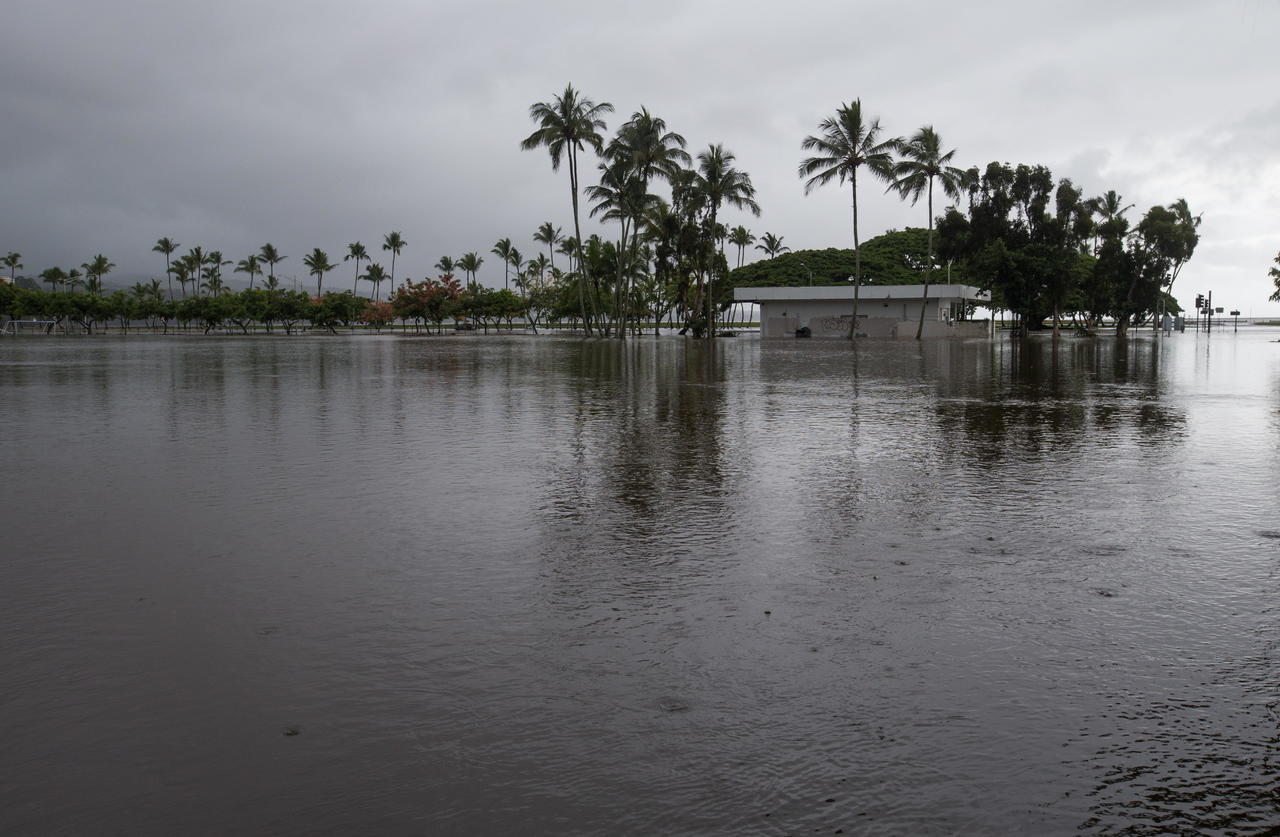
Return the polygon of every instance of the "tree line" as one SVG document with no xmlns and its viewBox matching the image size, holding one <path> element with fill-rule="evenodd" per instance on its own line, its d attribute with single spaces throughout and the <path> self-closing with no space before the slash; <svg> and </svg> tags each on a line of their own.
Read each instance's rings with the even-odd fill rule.
<svg viewBox="0 0 1280 837">
<path fill-rule="evenodd" d="M 503 264 L 503 288 L 492 292 L 475 279 L 484 259 L 477 251 L 439 259 L 434 276 L 397 283 L 395 261 L 407 244 L 400 232 L 386 233 L 381 244 L 389 269 L 359 240 L 348 245 L 340 261 L 353 263 L 350 302 L 333 302 L 347 322 L 384 323 L 397 318 L 422 325 L 452 319 L 484 325 L 521 318 L 536 330 L 538 322 L 570 325 L 589 335 L 624 337 L 665 319 L 694 336 L 715 336 L 731 307 L 733 286 L 754 283 L 744 264 L 746 249 L 758 240 L 745 226 L 723 223 L 729 209 L 760 215 L 752 180 L 722 143 L 712 143 L 690 155 L 686 139 L 642 105 L 609 136 L 605 119 L 615 107 L 590 99 L 568 84 L 561 93 L 528 108 L 536 129 L 518 143 L 521 150 L 545 150 L 555 171 L 567 169 L 573 236 L 547 221 L 532 236 L 541 251 L 528 259 L 505 237 L 488 251 Z M 1152 208 L 1135 224 L 1125 217 L 1129 209 L 1114 191 L 1089 199 L 1066 178 L 1056 183 L 1046 166 L 993 164 L 961 169 L 933 126 L 926 125 L 908 137 L 889 136 L 856 98 L 819 122 L 817 132 L 802 139 L 798 172 L 806 193 L 833 182 L 848 185 L 851 202 L 853 305 L 848 338 L 856 337 L 860 286 L 867 280 L 859 223 L 859 180 L 877 182 L 907 201 L 926 204 L 923 259 L 914 253 L 889 267 L 868 256 L 880 282 L 888 275 L 929 286 L 944 266 L 992 294 L 993 305 L 1013 311 L 1031 329 L 1050 318 L 1055 331 L 1068 316 L 1076 326 L 1091 331 L 1107 317 L 1120 332 L 1164 310 L 1178 310 L 1169 290 L 1196 247 L 1200 220 L 1182 200 Z M 286 257 L 270 243 L 235 263 L 218 251 L 195 246 L 179 257 L 177 242 L 162 237 L 152 249 L 165 257 L 167 299 L 145 286 L 114 300 L 117 318 L 127 304 L 148 306 L 153 318 L 192 322 L 232 304 L 193 302 L 234 296 L 262 324 L 280 323 L 278 306 L 292 306 L 275 273 Z M 101 254 L 74 270 L 49 268 L 39 275 L 57 298 L 27 297 L 22 308 L 54 319 L 68 306 L 95 311 L 97 303 L 67 297 L 102 298 L 102 279 L 115 266 Z M 310 305 L 325 307 L 324 279 L 341 265 L 317 247 L 300 260 L 316 284 Z M 780 235 L 766 231 L 755 248 L 774 261 L 790 251 Z M 222 276 L 225 268 L 248 276 L 250 296 L 230 293 Z M 610 232 L 582 238 L 581 217 L 584 209 Z M 936 217 L 935 193 L 952 202 Z M 11 252 L 4 263 L 13 272 L 21 257 Z M 736 270 L 730 265 L 729 248 L 736 248 Z M 797 259 L 799 266 L 813 279 L 811 266 Z M 81 324 L 96 319 L 82 310 Z"/>
</svg>

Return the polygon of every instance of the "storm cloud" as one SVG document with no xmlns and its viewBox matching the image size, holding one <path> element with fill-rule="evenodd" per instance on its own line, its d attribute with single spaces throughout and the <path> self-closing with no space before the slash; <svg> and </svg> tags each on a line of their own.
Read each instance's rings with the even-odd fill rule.
<svg viewBox="0 0 1280 837">
<path fill-rule="evenodd" d="M 440 257 L 474 250 L 487 257 L 479 279 L 500 286 L 503 269 L 488 249 L 502 236 L 531 256 L 533 231 L 545 220 L 571 228 L 567 176 L 553 171 L 545 151 L 521 152 L 517 143 L 532 130 L 527 108 L 573 84 L 587 96 L 614 104 L 611 130 L 643 104 L 689 140 L 691 151 L 722 142 L 754 180 L 764 215 L 724 219 L 783 236 L 792 248 L 851 246 L 847 193 L 831 187 L 805 197 L 796 174 L 801 140 L 842 103 L 856 98 L 894 135 L 933 124 L 962 167 L 996 161 L 1042 163 L 1093 195 L 1114 188 L 1140 211 L 1184 197 L 1203 218 L 1201 247 L 1175 289 L 1184 306 L 1201 290 L 1255 315 L 1276 311 L 1265 272 L 1280 245 L 1275 196 L 1280 190 L 1280 111 L 1271 39 L 1280 28 L 1280 6 L 1266 0 L 1055 4 L 1052 10 L 1024 2 L 895 6 L 837 2 L 466 3 L 462 2 L 91 2 L 11 0 L 0 36 L 1 251 L 20 251 L 28 274 L 107 253 L 121 275 L 160 275 L 164 263 L 150 248 L 162 235 L 241 259 L 269 240 L 290 257 L 281 272 L 302 274 L 300 255 L 318 245 L 335 257 L 358 239 L 375 251 L 385 233 L 398 229 L 408 242 L 396 273 L 422 277 Z M 871 187 L 861 199 L 863 239 L 890 228 L 924 224 L 924 210 Z"/>
</svg>

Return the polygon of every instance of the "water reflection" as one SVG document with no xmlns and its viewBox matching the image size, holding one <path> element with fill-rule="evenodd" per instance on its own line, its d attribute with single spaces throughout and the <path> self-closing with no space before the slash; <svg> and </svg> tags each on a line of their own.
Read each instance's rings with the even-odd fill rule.
<svg viewBox="0 0 1280 837">
<path fill-rule="evenodd" d="M 604 833 L 1134 833 L 1256 830 L 1275 815 L 1275 608 L 1280 555 L 1273 510 L 1280 457 L 1280 360 L 1262 338 L 1205 348 L 1192 334 L 1171 339 L 890 342 L 610 340 L 433 336 L 398 338 L 126 338 L 0 342 L 6 468 L 24 478 L 0 483 L 12 548 L 0 572 L 0 650 L 7 676 L 0 712 L 23 720 L 0 775 L 0 832 L 239 833 L 269 822 L 274 833 Z M 175 739 L 202 749 L 199 762 L 173 757 Z M 147 766 L 163 765 L 167 786 L 142 782 Z"/>
</svg>

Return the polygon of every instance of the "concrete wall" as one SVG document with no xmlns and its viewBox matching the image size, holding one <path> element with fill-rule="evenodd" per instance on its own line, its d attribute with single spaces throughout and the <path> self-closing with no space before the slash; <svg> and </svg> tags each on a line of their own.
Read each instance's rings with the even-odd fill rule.
<svg viewBox="0 0 1280 837">
<path fill-rule="evenodd" d="M 811 300 L 793 300 L 785 302 L 765 301 L 760 302 L 762 333 L 764 339 L 793 337 L 797 328 L 808 327 L 813 338 L 847 338 L 852 311 L 851 303 Z M 921 300 L 860 301 L 858 333 L 863 337 L 914 339 L 919 322 Z M 940 318 L 950 305 L 940 307 L 938 299 L 929 299 L 927 303 L 923 337 L 930 338 L 959 337 L 983 337 L 988 335 L 988 321 L 948 322 Z"/>
</svg>

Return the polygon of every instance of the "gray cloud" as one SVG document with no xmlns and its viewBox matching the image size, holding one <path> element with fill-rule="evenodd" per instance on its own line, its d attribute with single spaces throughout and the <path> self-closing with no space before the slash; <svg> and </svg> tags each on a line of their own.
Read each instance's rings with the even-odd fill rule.
<svg viewBox="0 0 1280 837">
<path fill-rule="evenodd" d="M 1053 9 L 1012 2 L 862 8 L 848 3 L 590 3 L 302 2 L 192 4 L 119 0 L 111 3 L 15 0 L 0 35 L 1 249 L 20 251 L 30 272 L 106 252 L 124 273 L 156 273 L 160 263 L 149 247 L 164 234 L 239 258 L 269 239 L 291 256 L 286 272 L 315 245 L 337 254 L 356 238 L 375 246 L 393 228 L 410 241 L 397 272 L 422 276 L 441 255 L 488 250 L 500 236 L 533 253 L 532 231 L 545 219 L 570 227 L 566 176 L 552 172 L 545 152 L 520 152 L 531 102 L 548 99 L 569 83 L 617 108 L 611 127 L 644 104 L 687 137 L 694 150 L 723 141 L 758 186 L 764 217 L 729 219 L 784 235 L 796 247 L 844 246 L 849 239 L 847 195 L 833 188 L 804 197 L 795 174 L 800 140 L 841 103 L 857 97 L 895 134 L 934 124 L 965 166 L 997 160 L 1042 163 L 1094 194 L 1113 187 L 1142 207 L 1183 197 L 1205 215 L 1204 246 L 1179 283 L 1186 300 L 1209 282 L 1233 304 L 1266 311 L 1266 268 L 1280 244 L 1273 201 L 1279 121 L 1267 36 L 1278 29 L 1280 8 L 1263 0 L 1219 4 L 1086 2 Z M 867 188 L 862 201 L 863 236 L 924 221 L 923 210 Z M 501 271 L 491 256 L 480 276 L 500 283 Z"/>
</svg>

